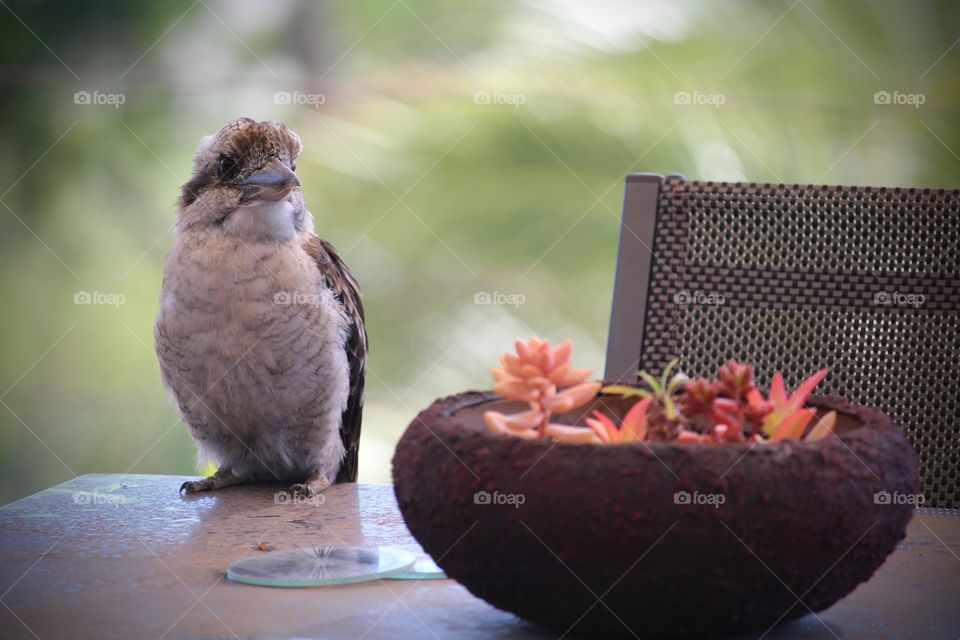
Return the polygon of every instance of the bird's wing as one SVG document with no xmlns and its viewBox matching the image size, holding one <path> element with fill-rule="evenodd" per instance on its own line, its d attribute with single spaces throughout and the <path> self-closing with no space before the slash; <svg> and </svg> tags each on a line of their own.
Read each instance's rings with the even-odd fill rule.
<svg viewBox="0 0 960 640">
<path fill-rule="evenodd" d="M 311 234 L 304 247 L 317 264 L 328 285 L 344 308 L 348 319 L 348 333 L 345 345 L 348 359 L 350 388 L 347 405 L 342 415 L 341 437 L 346 454 L 336 477 L 336 482 L 355 482 L 357 478 L 359 441 L 361 425 L 368 346 L 360 288 L 349 269 L 331 244 Z"/>
</svg>

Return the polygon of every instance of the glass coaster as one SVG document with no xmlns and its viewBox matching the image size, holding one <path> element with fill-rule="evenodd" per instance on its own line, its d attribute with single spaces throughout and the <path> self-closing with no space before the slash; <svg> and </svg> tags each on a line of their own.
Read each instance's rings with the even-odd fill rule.
<svg viewBox="0 0 960 640">
<path fill-rule="evenodd" d="M 344 584 L 368 581 L 386 577 L 394 572 L 411 570 L 415 562 L 414 554 L 405 550 L 385 547 L 371 548 L 313 546 L 288 550 L 260 553 L 242 558 L 228 567 L 227 577 L 233 581 L 264 586 L 289 587 L 302 587 Z"/>
<path fill-rule="evenodd" d="M 386 577 L 389 579 L 412 580 L 446 579 L 446 575 L 443 571 L 433 560 L 429 555 L 425 554 L 416 555 L 416 560 L 414 565 L 411 569 L 395 572 Z"/>
</svg>

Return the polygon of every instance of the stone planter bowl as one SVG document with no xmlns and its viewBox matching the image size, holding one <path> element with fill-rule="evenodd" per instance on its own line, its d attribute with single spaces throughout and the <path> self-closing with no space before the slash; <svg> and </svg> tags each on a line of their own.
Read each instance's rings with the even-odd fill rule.
<svg viewBox="0 0 960 640">
<path fill-rule="evenodd" d="M 824 610 L 869 578 L 904 536 L 920 486 L 915 455 L 903 432 L 882 412 L 834 398 L 812 398 L 809 404 L 821 411 L 838 410 L 837 436 L 817 442 L 790 441 L 761 445 L 654 444 L 583 445 L 519 439 L 490 433 L 481 421 L 484 410 L 516 411 L 522 406 L 489 393 L 469 392 L 436 401 L 412 422 L 398 444 L 393 462 L 396 498 L 408 529 L 448 575 L 491 605 L 561 632 L 596 636 L 689 637 L 763 630 L 809 613 Z M 603 395 L 603 410 L 620 418 L 634 401 Z M 586 406 L 558 418 L 557 422 L 576 423 L 595 406 Z"/>
</svg>

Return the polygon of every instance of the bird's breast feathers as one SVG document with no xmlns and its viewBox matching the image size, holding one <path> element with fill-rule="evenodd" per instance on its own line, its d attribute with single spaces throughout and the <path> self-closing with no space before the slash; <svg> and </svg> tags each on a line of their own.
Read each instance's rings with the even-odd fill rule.
<svg viewBox="0 0 960 640">
<path fill-rule="evenodd" d="M 161 299 L 161 314 L 167 317 L 192 316 L 210 316 L 217 319 L 218 323 L 247 322 L 261 316 L 276 321 L 286 318 L 318 320 L 322 316 L 333 316 L 330 320 L 344 325 L 343 311 L 326 284 L 324 276 L 298 239 L 282 243 L 248 243 L 231 236 L 202 234 L 195 238 L 182 238 L 174 248 L 167 262 Z"/>
<path fill-rule="evenodd" d="M 247 398 L 252 387 L 277 396 L 268 406 L 278 414 L 299 409 L 303 404 L 326 398 L 340 411 L 345 405 L 349 389 L 347 356 L 344 347 L 348 323 L 342 306 L 334 297 L 317 265 L 297 241 L 274 243 L 245 243 L 221 236 L 181 238 L 168 260 L 158 320 L 158 354 L 172 368 L 191 374 L 190 392 L 198 391 L 224 411 L 235 412 L 238 403 L 259 402 L 263 398 Z M 287 419 L 284 415 L 270 416 L 269 421 Z M 251 413 L 251 406 L 240 412 Z"/>
</svg>

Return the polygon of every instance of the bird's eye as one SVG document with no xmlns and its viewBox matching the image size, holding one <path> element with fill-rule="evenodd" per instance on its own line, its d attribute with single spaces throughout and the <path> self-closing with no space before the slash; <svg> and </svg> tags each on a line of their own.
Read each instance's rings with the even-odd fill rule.
<svg viewBox="0 0 960 640">
<path fill-rule="evenodd" d="M 296 171 L 296 162 L 292 162 L 290 166 L 291 171 Z"/>
<path fill-rule="evenodd" d="M 226 175 L 232 172 L 236 168 L 236 163 L 234 159 L 228 156 L 223 156 L 219 157 L 218 164 L 219 168 L 222 175 Z"/>
</svg>

